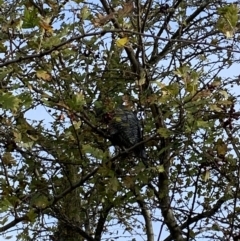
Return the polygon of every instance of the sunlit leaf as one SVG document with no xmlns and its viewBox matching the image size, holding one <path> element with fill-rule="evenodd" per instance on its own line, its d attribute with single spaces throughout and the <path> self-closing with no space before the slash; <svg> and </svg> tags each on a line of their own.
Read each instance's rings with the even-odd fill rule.
<svg viewBox="0 0 240 241">
<path fill-rule="evenodd" d="M 221 157 L 225 156 L 227 152 L 228 147 L 227 146 L 225 142 L 221 139 L 219 138 L 216 143 L 216 146 L 215 147 L 217 151 L 218 156 Z"/>
<path fill-rule="evenodd" d="M 140 79 L 137 81 L 137 85 L 139 85 L 140 86 L 145 84 L 146 80 L 146 75 L 145 71 L 141 71 L 140 75 Z"/>
<path fill-rule="evenodd" d="M 218 112 L 222 112 L 222 108 L 219 107 L 219 106 L 215 104 L 213 104 L 209 105 L 209 107 L 210 109 Z"/>
<path fill-rule="evenodd" d="M 10 27 L 17 29 L 19 32 L 22 28 L 23 22 L 22 18 L 18 18 L 13 20 L 10 22 Z"/>
<path fill-rule="evenodd" d="M 94 19 L 93 18 L 93 23 L 95 27 L 99 27 L 104 25 L 113 18 L 114 14 L 112 11 L 110 14 L 106 15 L 105 16 L 99 13 L 98 13 Z"/>
<path fill-rule="evenodd" d="M 125 38 L 121 38 L 116 41 L 116 45 L 119 47 L 123 47 L 127 44 L 129 40 L 128 41 L 128 37 L 123 37 Z"/>
<path fill-rule="evenodd" d="M 50 33 L 53 33 L 53 28 L 50 24 L 50 19 L 46 18 L 45 19 L 43 18 L 39 20 L 39 26 L 46 31 Z"/>
<path fill-rule="evenodd" d="M 210 171 L 208 170 L 206 170 L 203 175 L 203 179 L 205 182 L 209 180 L 210 176 Z"/>
<path fill-rule="evenodd" d="M 224 96 L 225 99 L 228 99 L 229 95 L 227 91 L 223 90 L 220 90 L 219 93 Z"/>
<path fill-rule="evenodd" d="M 159 173 L 163 173 L 165 170 L 163 165 L 159 165 L 158 167 L 157 165 L 157 169 Z"/>
<path fill-rule="evenodd" d="M 46 71 L 42 70 L 38 70 L 36 73 L 36 75 L 37 77 L 42 79 L 46 81 L 50 81 L 51 79 L 51 75 Z"/>
<path fill-rule="evenodd" d="M 123 4 L 123 8 L 119 9 L 118 12 L 119 15 L 126 16 L 132 12 L 134 7 L 133 1 L 129 1 Z"/>
<path fill-rule="evenodd" d="M 81 18 L 84 20 L 88 18 L 90 14 L 90 12 L 87 6 L 88 5 L 84 5 L 81 9 Z"/>
<path fill-rule="evenodd" d="M 227 38 L 232 38 L 236 30 L 236 28 L 238 21 L 238 6 L 235 4 L 228 4 L 230 5 L 226 5 L 218 9 L 218 12 L 220 16 L 217 22 L 217 27 L 220 31 L 224 33 Z"/>
<path fill-rule="evenodd" d="M 84 96 L 82 92 L 77 93 L 75 94 L 76 104 L 79 105 L 83 105 L 85 102 Z"/>
</svg>

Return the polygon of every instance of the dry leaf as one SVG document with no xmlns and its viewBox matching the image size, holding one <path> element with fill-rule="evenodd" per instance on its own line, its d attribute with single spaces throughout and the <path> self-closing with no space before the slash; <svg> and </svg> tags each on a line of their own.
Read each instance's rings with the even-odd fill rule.
<svg viewBox="0 0 240 241">
<path fill-rule="evenodd" d="M 7 152 L 3 154 L 2 159 L 3 164 L 7 165 L 8 166 L 15 165 L 16 163 L 16 162 L 12 156 L 10 152 Z"/>
<path fill-rule="evenodd" d="M 42 79 L 46 81 L 50 81 L 51 79 L 51 75 L 46 72 L 47 71 L 42 70 L 38 70 L 36 73 L 36 75 L 37 77 Z"/>
<path fill-rule="evenodd" d="M 53 29 L 51 25 L 49 23 L 49 19 L 41 19 L 39 22 L 39 26 L 43 29 L 49 33 L 53 33 Z"/>
<path fill-rule="evenodd" d="M 208 170 L 206 170 L 203 176 L 203 179 L 205 182 L 209 180 L 210 176 L 210 171 Z"/>
<path fill-rule="evenodd" d="M 17 18 L 19 19 L 12 20 L 9 26 L 18 30 L 19 32 L 22 28 L 23 20 L 21 18 Z"/>
<path fill-rule="evenodd" d="M 60 7 L 59 6 L 56 2 L 57 1 L 54 1 L 48 0 L 47 3 L 52 9 L 52 10 L 56 10 Z"/>
<path fill-rule="evenodd" d="M 210 104 L 212 105 L 209 105 L 210 110 L 217 112 L 222 112 L 223 111 L 222 108 L 218 107 L 218 105 L 214 104 Z"/>
<path fill-rule="evenodd" d="M 137 82 L 137 85 L 141 86 L 145 84 L 146 80 L 145 76 L 141 77 Z"/>
<path fill-rule="evenodd" d="M 226 154 L 228 149 L 227 146 L 223 140 L 219 138 L 217 141 L 216 145 L 215 149 L 216 147 L 217 152 L 217 156 L 220 157 L 224 157 Z"/>
<path fill-rule="evenodd" d="M 130 101 L 130 96 L 125 94 L 125 95 L 122 96 L 123 105 L 126 107 L 131 107 L 133 105 L 131 99 Z"/>
<path fill-rule="evenodd" d="M 137 82 L 138 85 L 141 86 L 145 84 L 146 80 L 146 74 L 144 70 L 142 69 L 140 73 L 140 77 Z"/>
<path fill-rule="evenodd" d="M 202 90 L 202 91 L 197 93 L 193 98 L 193 100 L 196 100 L 208 97 L 211 95 L 211 91 L 209 90 Z"/>
<path fill-rule="evenodd" d="M 57 120 L 62 121 L 66 120 L 65 119 L 65 117 L 63 113 L 62 113 L 58 116 Z"/>
<path fill-rule="evenodd" d="M 113 18 L 114 14 L 115 13 L 111 13 L 105 16 L 99 13 L 98 13 L 96 18 L 93 19 L 93 23 L 95 27 L 103 26 L 104 25 Z"/>
<path fill-rule="evenodd" d="M 121 15 L 125 16 L 132 12 L 132 11 L 134 7 L 133 2 L 131 1 L 128 2 L 123 5 L 123 8 L 118 10 L 118 14 Z"/>
</svg>

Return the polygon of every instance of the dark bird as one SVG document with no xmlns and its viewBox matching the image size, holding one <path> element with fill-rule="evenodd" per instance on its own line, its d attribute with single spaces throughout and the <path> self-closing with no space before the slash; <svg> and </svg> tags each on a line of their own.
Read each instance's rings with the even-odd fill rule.
<svg viewBox="0 0 240 241">
<path fill-rule="evenodd" d="M 127 149 L 135 145 L 143 140 L 141 128 L 140 123 L 136 115 L 130 110 L 129 110 L 122 108 L 118 108 L 111 112 L 104 115 L 104 119 L 108 125 L 108 127 L 109 133 L 111 137 L 111 141 L 113 145 L 118 146 L 123 149 L 125 148 Z M 147 158 L 145 150 L 144 144 L 140 144 L 133 150 L 136 156 L 145 159 Z"/>
</svg>

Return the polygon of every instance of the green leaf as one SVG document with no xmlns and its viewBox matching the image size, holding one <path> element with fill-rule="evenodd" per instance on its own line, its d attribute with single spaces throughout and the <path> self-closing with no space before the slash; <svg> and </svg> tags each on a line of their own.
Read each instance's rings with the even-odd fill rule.
<svg viewBox="0 0 240 241">
<path fill-rule="evenodd" d="M 159 127 L 158 132 L 162 137 L 167 138 L 170 136 L 171 136 L 172 132 L 166 128 L 160 128 Z"/>
<path fill-rule="evenodd" d="M 85 102 L 84 95 L 80 92 L 81 93 L 77 93 L 75 96 L 75 99 L 77 106 L 83 106 L 81 105 L 85 104 Z"/>
<path fill-rule="evenodd" d="M 11 239 L 12 239 L 13 236 L 4 236 L 4 239 L 8 239 L 6 240 Z"/>
<path fill-rule="evenodd" d="M 8 92 L 9 93 L 0 93 L 0 103 L 3 109 L 8 110 L 17 111 L 18 108 L 21 102 L 21 100 L 17 97 L 13 96 L 12 94 Z"/>
<path fill-rule="evenodd" d="M 3 217 L 0 221 L 0 224 L 3 225 L 7 223 L 9 217 L 7 216 Z"/>
<path fill-rule="evenodd" d="M 117 179 L 118 178 L 112 177 L 109 181 L 111 188 L 114 192 L 118 191 L 119 185 L 119 183 Z"/>
<path fill-rule="evenodd" d="M 157 165 L 157 169 L 159 173 L 163 173 L 165 170 L 163 165 L 159 165 L 158 167 Z"/>
<path fill-rule="evenodd" d="M 31 199 L 31 204 L 32 206 L 37 208 L 40 209 L 46 208 L 46 206 L 50 204 L 49 203 L 47 196 L 43 195 L 39 193 L 40 194 L 35 194 Z"/>
<path fill-rule="evenodd" d="M 14 70 L 11 68 L 0 68 L 0 81 L 4 81 L 4 77 L 5 79 L 8 75 L 8 74 L 12 72 Z"/>
<path fill-rule="evenodd" d="M 27 215 L 28 221 L 32 222 L 36 220 L 34 219 L 38 216 L 37 215 L 34 210 L 35 209 L 31 209 L 27 214 L 26 217 Z"/>
<path fill-rule="evenodd" d="M 7 48 L 4 44 L 0 42 L 0 53 L 6 53 L 7 49 Z"/>
<path fill-rule="evenodd" d="M 0 212 L 4 212 L 8 210 L 9 210 L 10 206 L 12 209 L 12 205 L 10 201 L 6 198 L 2 198 L 2 200 L 0 202 Z"/>
<path fill-rule="evenodd" d="M 196 122 L 198 127 L 209 127 L 210 126 L 208 121 L 197 120 Z"/>
<path fill-rule="evenodd" d="M 81 18 L 84 20 L 88 18 L 91 12 L 90 11 L 86 5 L 84 5 L 81 9 Z"/>
<path fill-rule="evenodd" d="M 212 229 L 218 231 L 222 230 L 221 229 L 217 223 L 215 223 L 212 225 Z"/>
<path fill-rule="evenodd" d="M 190 230 L 190 236 L 191 238 L 195 238 L 195 236 L 196 236 L 194 231 L 191 229 Z"/>
<path fill-rule="evenodd" d="M 227 5 L 218 9 L 219 17 L 217 21 L 217 29 L 224 33 L 227 38 L 232 38 L 236 30 L 236 27 L 238 23 L 238 9 L 237 5 L 233 4 L 228 4 L 230 5 Z"/>
<path fill-rule="evenodd" d="M 37 16 L 38 13 L 36 8 L 30 9 L 32 8 L 25 8 L 24 11 L 24 19 L 22 27 L 23 29 L 32 28 L 36 27 L 38 25 L 39 19 Z"/>
<path fill-rule="evenodd" d="M 208 181 L 210 177 L 210 173 L 209 170 L 206 170 L 202 175 L 202 180 L 203 178 L 204 182 Z"/>
<path fill-rule="evenodd" d="M 91 146 L 90 144 L 87 144 L 82 146 L 82 150 L 87 154 L 91 154 L 93 156 L 97 158 L 103 158 L 103 152 L 100 150 L 96 148 Z"/>
</svg>

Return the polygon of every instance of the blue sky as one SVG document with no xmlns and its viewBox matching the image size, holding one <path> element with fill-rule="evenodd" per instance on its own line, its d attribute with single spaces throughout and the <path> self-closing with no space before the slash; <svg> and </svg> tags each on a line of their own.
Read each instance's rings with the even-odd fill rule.
<svg viewBox="0 0 240 241">
<path fill-rule="evenodd" d="M 44 124 L 46 124 L 46 126 L 50 126 L 50 124 L 49 124 L 53 119 L 45 107 L 39 106 L 36 109 L 30 110 L 27 112 L 25 117 L 31 120 L 44 120 Z M 227 77 L 234 78 L 235 75 L 236 76 L 240 75 L 240 69 L 238 64 L 233 64 L 230 68 L 226 69 L 225 69 L 221 72 L 221 76 L 224 77 L 229 78 Z M 134 237 L 134 235 L 126 233 L 127 238 L 118 239 L 119 241 L 123 241 L 132 240 Z M 157 237 L 160 228 L 159 225 L 159 223 L 154 223 L 154 231 Z M 233 93 L 240 93 L 240 88 L 238 85 L 237 89 L 235 85 L 234 88 L 232 90 Z M 168 235 L 168 232 L 163 232 L 163 236 Z M 136 236 L 136 240 L 140 240 L 138 236 Z M 121 227 L 119 227 L 119 232 L 121 229 Z M 15 240 L 14 237 L 13 239 L 9 239 L 11 240 Z M 161 240 L 163 240 L 163 237 L 161 237 Z M 144 238 L 141 239 L 144 240 Z"/>
</svg>

